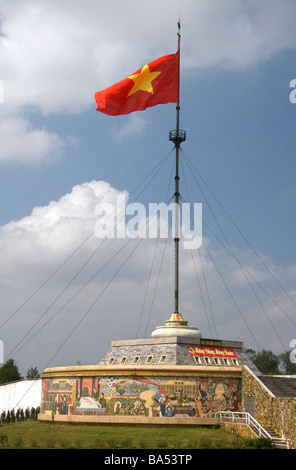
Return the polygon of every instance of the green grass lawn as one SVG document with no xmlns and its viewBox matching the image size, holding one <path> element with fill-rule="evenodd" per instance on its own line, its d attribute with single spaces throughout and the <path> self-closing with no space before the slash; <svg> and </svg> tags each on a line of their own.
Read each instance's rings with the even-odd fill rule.
<svg viewBox="0 0 296 470">
<path fill-rule="evenodd" d="M 44 423 L 36 421 L 27 421 L 5 424 L 0 427 L 0 449 L 83 449 L 204 449 L 240 449 L 264 447 L 266 443 L 258 439 L 245 439 L 221 428 L 205 427 L 165 427 L 161 426 L 101 425 L 92 425 Z"/>
</svg>

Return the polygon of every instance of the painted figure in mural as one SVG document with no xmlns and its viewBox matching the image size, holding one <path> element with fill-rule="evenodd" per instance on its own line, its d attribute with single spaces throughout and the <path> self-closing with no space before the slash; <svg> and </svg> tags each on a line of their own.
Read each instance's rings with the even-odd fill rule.
<svg viewBox="0 0 296 470">
<path fill-rule="evenodd" d="M 143 408 L 142 403 L 137 400 L 136 402 L 135 400 L 134 407 L 134 414 L 137 415 L 145 414 L 144 410 L 144 406 Z"/>
<path fill-rule="evenodd" d="M 106 403 L 106 399 L 103 392 L 101 396 L 99 399 L 99 404 L 100 404 L 102 408 L 106 408 L 107 402 Z"/>
<path fill-rule="evenodd" d="M 67 414 L 67 399 L 66 395 L 63 396 L 62 409 L 62 414 Z"/>
<path fill-rule="evenodd" d="M 172 417 L 173 415 L 173 408 L 172 406 L 168 406 L 167 411 L 167 417 Z"/>
<path fill-rule="evenodd" d="M 88 382 L 86 381 L 83 387 L 82 392 L 82 397 L 89 397 L 90 395 L 88 384 Z"/>
<path fill-rule="evenodd" d="M 159 400 L 160 410 L 161 410 L 161 414 L 164 418 L 166 415 L 166 399 L 165 397 L 161 397 Z"/>
<path fill-rule="evenodd" d="M 167 397 L 167 393 L 165 390 L 161 389 L 154 395 L 153 400 L 157 406 L 158 405 L 160 408 L 160 412 L 162 417 L 165 417 L 166 415 L 166 407 Z"/>
<path fill-rule="evenodd" d="M 225 387 L 223 383 L 218 383 L 215 390 L 215 393 L 217 400 L 223 401 L 223 400 L 225 397 Z"/>
<path fill-rule="evenodd" d="M 200 417 L 203 413 L 201 399 L 201 394 L 198 388 L 197 391 L 194 395 L 193 397 L 195 404 L 196 414 L 195 412 L 195 417 Z"/>
<path fill-rule="evenodd" d="M 118 400 L 115 404 L 114 409 L 114 413 L 115 415 L 119 415 L 120 414 L 121 404 Z"/>
<path fill-rule="evenodd" d="M 152 406 L 152 417 L 158 417 L 159 415 L 157 408 L 154 406 Z"/>
<path fill-rule="evenodd" d="M 98 391 L 95 387 L 93 390 L 92 398 L 96 401 L 98 401 Z"/>
</svg>

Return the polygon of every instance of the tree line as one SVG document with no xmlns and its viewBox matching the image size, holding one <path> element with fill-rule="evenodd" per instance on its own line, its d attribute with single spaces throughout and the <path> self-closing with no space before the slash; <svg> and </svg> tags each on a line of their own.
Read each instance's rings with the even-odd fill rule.
<svg viewBox="0 0 296 470">
<path fill-rule="evenodd" d="M 246 349 L 245 351 L 248 355 L 252 361 L 262 374 L 267 375 L 296 375 L 296 364 L 291 362 L 290 354 L 292 354 L 288 351 L 278 355 L 274 354 L 272 351 L 263 349 L 259 352 L 257 352 L 252 349 Z"/>
<path fill-rule="evenodd" d="M 19 371 L 18 367 L 14 360 L 14 359 L 11 358 L 6 361 L 0 368 L 0 385 L 6 384 L 12 382 L 18 381 L 24 379 L 21 375 Z M 38 371 L 37 367 L 32 367 L 28 369 L 25 379 L 36 379 L 41 377 Z"/>
</svg>

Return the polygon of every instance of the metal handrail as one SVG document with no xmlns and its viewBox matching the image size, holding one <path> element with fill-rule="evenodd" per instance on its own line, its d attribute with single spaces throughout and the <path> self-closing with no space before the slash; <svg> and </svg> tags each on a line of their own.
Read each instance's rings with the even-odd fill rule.
<svg viewBox="0 0 296 470">
<path fill-rule="evenodd" d="M 238 421 L 243 422 L 248 425 L 255 429 L 259 437 L 263 437 L 268 439 L 272 439 L 272 437 L 257 421 L 253 416 L 246 412 L 237 412 L 223 411 L 219 411 L 214 414 L 220 419 L 221 423 L 225 419 L 226 422 L 230 422 L 229 421 L 233 422 Z"/>
<path fill-rule="evenodd" d="M 283 438 L 285 437 L 280 438 L 276 438 L 276 439 L 269 434 L 268 431 L 262 427 L 253 416 L 246 412 L 241 412 L 219 411 L 210 411 L 202 415 L 202 418 L 207 418 L 212 417 L 218 419 L 222 422 L 242 423 L 247 424 L 255 430 L 260 437 L 262 437 L 273 440 L 285 442 L 288 449 L 290 448 L 290 444 L 289 439 Z"/>
</svg>

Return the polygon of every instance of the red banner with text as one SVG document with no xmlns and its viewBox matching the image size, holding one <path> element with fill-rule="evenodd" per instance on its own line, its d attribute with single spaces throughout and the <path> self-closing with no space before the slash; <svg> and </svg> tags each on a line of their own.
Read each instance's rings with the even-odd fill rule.
<svg viewBox="0 0 296 470">
<path fill-rule="evenodd" d="M 231 348 L 216 347 L 191 345 L 187 345 L 190 354 L 194 356 L 215 357 L 233 358 L 237 358 L 237 356 L 235 350 Z"/>
</svg>

